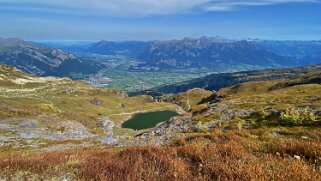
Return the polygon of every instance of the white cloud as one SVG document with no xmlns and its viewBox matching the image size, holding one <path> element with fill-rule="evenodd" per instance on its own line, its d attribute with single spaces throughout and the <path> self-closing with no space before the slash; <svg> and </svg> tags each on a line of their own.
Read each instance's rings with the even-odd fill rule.
<svg viewBox="0 0 321 181">
<path fill-rule="evenodd" d="M 23 8 L 26 3 L 29 3 L 35 7 L 31 9 L 38 9 L 40 11 L 48 10 L 48 7 L 53 9 L 49 11 L 58 11 L 62 8 L 65 13 L 91 13 L 95 14 L 122 15 L 160 15 L 180 13 L 204 11 L 228 11 L 243 6 L 252 6 L 267 5 L 285 3 L 297 3 L 301 2 L 312 3 L 321 2 L 318 0 L 0 0 L 0 2 L 14 3 L 17 8 Z"/>
<path fill-rule="evenodd" d="M 241 6 L 256 6 L 269 5 L 287 3 L 316 3 L 321 2 L 318 0 L 214 0 L 213 2 L 212 0 L 206 8 L 206 10 L 211 11 L 228 11 L 232 10 Z"/>
</svg>

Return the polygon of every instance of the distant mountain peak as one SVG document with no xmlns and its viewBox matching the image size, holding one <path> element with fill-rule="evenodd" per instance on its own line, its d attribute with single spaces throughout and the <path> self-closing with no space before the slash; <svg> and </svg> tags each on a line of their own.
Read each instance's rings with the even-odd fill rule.
<svg viewBox="0 0 321 181">
<path fill-rule="evenodd" d="M 23 39 L 15 38 L 10 38 L 4 39 L 6 38 L 0 38 L 0 47 L 2 47 L 11 48 L 20 46 L 27 47 L 31 47 L 35 46 L 35 44 L 31 42 L 22 40 Z"/>
</svg>

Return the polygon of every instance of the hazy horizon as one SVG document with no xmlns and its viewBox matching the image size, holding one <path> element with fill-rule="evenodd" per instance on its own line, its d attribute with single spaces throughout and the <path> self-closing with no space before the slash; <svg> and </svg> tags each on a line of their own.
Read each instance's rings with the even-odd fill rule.
<svg viewBox="0 0 321 181">
<path fill-rule="evenodd" d="M 148 39 L 144 40 L 136 39 L 126 39 L 122 40 L 106 39 L 96 39 L 92 40 L 80 39 L 34 39 L 26 39 L 19 37 L 0 37 L 1 38 L 7 39 L 16 38 L 28 41 L 39 43 L 64 43 L 68 44 L 79 43 L 96 43 L 100 41 L 109 41 L 118 42 L 137 41 L 145 42 L 154 41 L 166 41 L 177 40 L 181 40 L 185 38 L 190 38 L 197 39 L 203 37 L 213 38 L 214 37 L 221 37 L 228 40 L 233 40 L 237 41 L 246 40 L 267 41 L 321 41 L 321 38 L 315 39 L 274 39 L 254 38 L 250 37 L 238 38 L 229 38 L 217 35 L 218 36 L 209 36 L 203 35 L 205 36 L 186 37 L 182 37 L 166 39 L 167 38 L 161 39 Z"/>
</svg>

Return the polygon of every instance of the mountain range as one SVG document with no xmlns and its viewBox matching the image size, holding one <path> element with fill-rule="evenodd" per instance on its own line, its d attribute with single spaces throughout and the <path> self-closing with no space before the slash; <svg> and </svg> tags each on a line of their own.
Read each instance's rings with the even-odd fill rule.
<svg viewBox="0 0 321 181">
<path fill-rule="evenodd" d="M 272 52 L 285 56 L 289 56 L 298 58 L 298 59 L 314 55 L 321 54 L 321 41 L 293 41 L 287 40 L 289 41 L 263 40 L 254 40 L 254 42 Z"/>
<path fill-rule="evenodd" d="M 67 76 L 72 77 L 76 74 L 94 74 L 105 67 L 102 62 L 91 58 L 87 60 L 86 55 L 90 54 L 115 56 L 121 55 L 129 60 L 133 60 L 137 62 L 129 67 L 129 71 L 160 71 L 175 70 L 198 69 L 205 69 L 209 72 L 234 72 L 248 70 L 275 68 L 280 68 L 310 65 L 321 63 L 321 41 L 280 41 L 258 40 L 231 40 L 220 37 L 203 37 L 197 38 L 185 38 L 181 40 L 157 41 L 125 41 L 121 42 L 111 41 L 101 41 L 97 43 L 92 42 L 75 44 L 67 44 L 51 43 L 43 44 L 26 41 L 14 38 L 8 39 L 0 39 L 0 63 L 11 65 L 16 67 L 26 72 L 44 76 Z M 74 53 L 66 53 L 70 51 Z"/>
<path fill-rule="evenodd" d="M 0 38 L 0 63 L 14 66 L 26 72 L 43 76 L 70 76 L 71 74 L 80 73 L 87 74 L 96 72 L 104 66 L 96 62 L 92 62 L 79 58 L 71 53 L 64 52 L 63 50 L 55 48 L 49 48 L 40 44 L 35 43 L 15 38 L 8 39 L 4 39 Z"/>
<path fill-rule="evenodd" d="M 118 55 L 120 54 L 128 56 L 143 63 L 130 67 L 130 70 L 134 71 L 178 69 L 191 68 L 200 68 L 205 67 L 218 72 L 238 70 L 245 70 L 271 68 L 279 68 L 283 67 L 307 65 L 321 63 L 320 55 L 321 45 L 321 41 L 280 41 L 258 40 L 231 40 L 220 37 L 203 37 L 197 38 L 185 38 L 181 40 L 159 41 L 152 41 L 146 42 L 132 41 L 122 42 L 102 41 L 87 49 L 87 52 L 92 53 L 106 55 Z"/>
<path fill-rule="evenodd" d="M 213 38 L 202 37 L 198 39 L 187 38 L 178 41 L 158 42 L 153 44 L 141 55 L 141 59 L 145 61 L 147 65 L 156 66 L 163 68 L 178 68 L 199 67 L 197 68 L 205 67 L 214 69 L 223 65 L 230 66 L 243 65 L 251 67 L 251 66 L 264 67 L 277 67 L 292 66 L 296 64 L 296 60 L 290 57 L 281 56 L 277 54 L 267 51 L 263 48 L 253 43 L 246 41 L 230 41 Z"/>
</svg>

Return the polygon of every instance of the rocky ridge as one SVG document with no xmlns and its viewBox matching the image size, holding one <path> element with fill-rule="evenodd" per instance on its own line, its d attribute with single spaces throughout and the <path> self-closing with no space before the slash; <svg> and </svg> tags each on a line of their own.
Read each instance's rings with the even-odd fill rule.
<svg viewBox="0 0 321 181">
<path fill-rule="evenodd" d="M 90 62 L 86 60 L 81 59 L 70 53 L 68 53 L 56 48 L 50 48 L 31 42 L 26 41 L 19 39 L 0 39 L 0 63 L 1 63 L 13 66 L 28 73 L 30 73 L 45 76 L 70 76 L 71 73 L 83 73 L 85 74 L 94 73 L 104 67 L 96 62 Z"/>
</svg>

